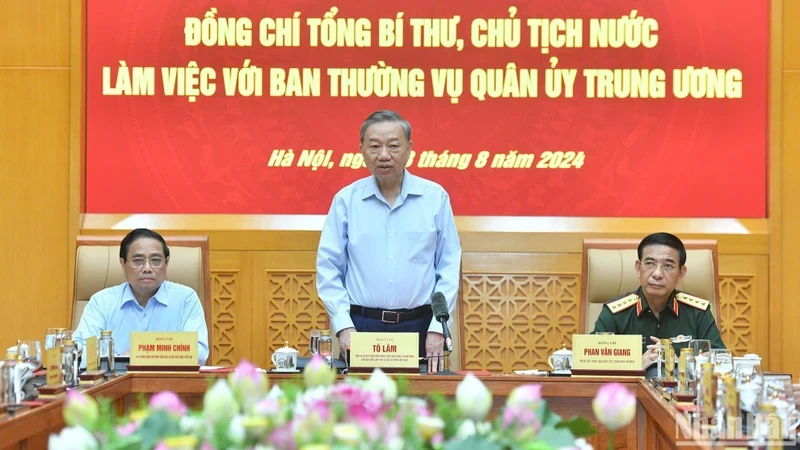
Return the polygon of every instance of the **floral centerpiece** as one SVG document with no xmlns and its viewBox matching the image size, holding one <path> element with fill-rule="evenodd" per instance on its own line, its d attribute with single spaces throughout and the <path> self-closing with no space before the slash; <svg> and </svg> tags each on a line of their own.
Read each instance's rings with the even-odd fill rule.
<svg viewBox="0 0 800 450">
<path fill-rule="evenodd" d="M 505 404 L 492 421 L 487 420 L 493 401 L 493 395 L 478 378 L 469 373 L 458 385 L 454 401 L 435 394 L 426 399 L 403 395 L 405 380 L 395 381 L 377 368 L 368 379 L 349 377 L 336 383 L 336 375 L 318 355 L 305 368 L 302 381 L 269 385 L 267 375 L 245 360 L 225 379 L 218 379 L 205 393 L 202 410 L 190 411 L 173 391 L 154 394 L 147 404 L 123 417 L 115 417 L 109 401 L 97 401 L 79 391 L 69 391 L 63 413 L 67 427 L 49 439 L 49 449 L 273 449 L 277 450 L 366 449 L 498 449 L 523 449 L 528 450 L 574 448 L 579 449 L 591 448 L 584 439 L 597 431 L 587 420 L 577 417 L 563 419 L 551 411 L 541 396 L 541 384 L 518 385 L 510 394 Z M 594 402 L 594 410 L 601 422 L 618 428 L 632 420 L 636 402 L 627 407 L 632 395 L 619 385 L 606 385 Z M 617 405 L 601 404 L 613 401 Z"/>
</svg>

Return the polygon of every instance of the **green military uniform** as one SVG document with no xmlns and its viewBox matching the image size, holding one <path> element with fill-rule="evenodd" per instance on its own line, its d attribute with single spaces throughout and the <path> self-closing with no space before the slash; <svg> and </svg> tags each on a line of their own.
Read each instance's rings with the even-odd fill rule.
<svg viewBox="0 0 800 450">
<path fill-rule="evenodd" d="M 726 348 L 723 342 L 711 311 L 711 305 L 709 301 L 675 290 L 657 319 L 648 304 L 641 287 L 635 291 L 630 292 L 605 303 L 595 325 L 593 333 L 604 332 L 612 332 L 616 334 L 639 335 L 643 336 L 642 353 L 646 352 L 646 346 L 653 343 L 649 336 L 660 338 L 673 338 L 680 335 L 690 336 L 694 339 L 709 339 L 712 348 Z M 674 345 L 677 351 L 682 347 L 686 347 L 688 343 Z"/>
</svg>

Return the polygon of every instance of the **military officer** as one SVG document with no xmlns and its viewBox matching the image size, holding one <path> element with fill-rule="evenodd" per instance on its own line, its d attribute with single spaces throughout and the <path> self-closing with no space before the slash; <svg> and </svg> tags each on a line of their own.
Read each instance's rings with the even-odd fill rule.
<svg viewBox="0 0 800 450">
<path fill-rule="evenodd" d="M 646 368 L 656 360 L 661 338 L 673 338 L 681 335 L 690 336 L 694 339 L 708 339 L 712 348 L 725 348 L 711 310 L 713 306 L 710 301 L 676 290 L 677 283 L 686 275 L 686 250 L 680 239 L 670 233 L 655 233 L 644 238 L 638 246 L 638 259 L 634 264 L 641 284 L 639 288 L 622 296 L 606 302 L 596 322 L 593 333 L 604 332 L 612 332 L 616 334 L 638 334 L 643 336 L 643 367 Z M 654 342 L 649 346 L 646 342 L 648 338 Z"/>
</svg>

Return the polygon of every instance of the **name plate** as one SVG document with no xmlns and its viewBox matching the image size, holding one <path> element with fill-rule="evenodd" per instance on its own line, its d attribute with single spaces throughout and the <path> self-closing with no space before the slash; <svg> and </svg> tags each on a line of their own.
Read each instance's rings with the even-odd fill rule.
<svg viewBox="0 0 800 450">
<path fill-rule="evenodd" d="M 351 334 L 350 355 L 350 366 L 357 368 L 419 368 L 419 333 L 382 333 L 356 332 Z"/>
<path fill-rule="evenodd" d="M 97 336 L 93 336 L 86 339 L 85 349 L 83 355 L 86 361 L 86 371 L 94 371 L 98 369 L 98 359 L 97 340 Z"/>
<path fill-rule="evenodd" d="M 61 359 L 61 351 L 60 347 L 53 347 L 45 351 L 46 377 L 46 386 L 51 387 L 62 385 L 63 381 Z"/>
<path fill-rule="evenodd" d="M 583 370 L 611 370 L 618 371 L 641 370 L 642 361 L 641 344 L 643 338 L 639 335 L 573 335 L 572 339 L 573 345 L 573 368 Z"/>
<path fill-rule="evenodd" d="M 130 351 L 130 365 L 143 366 L 196 366 L 198 362 L 198 334 L 195 330 L 191 332 L 131 332 L 130 337 L 131 344 Z"/>
</svg>

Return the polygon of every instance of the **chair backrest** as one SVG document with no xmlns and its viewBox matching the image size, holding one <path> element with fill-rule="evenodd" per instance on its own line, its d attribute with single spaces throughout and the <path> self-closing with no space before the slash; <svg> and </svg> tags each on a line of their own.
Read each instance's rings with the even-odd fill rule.
<svg viewBox="0 0 800 450">
<path fill-rule="evenodd" d="M 640 241 L 632 239 L 585 239 L 583 243 L 582 302 L 580 313 L 580 329 L 582 333 L 590 333 L 594 328 L 595 322 L 605 302 L 613 298 L 638 288 L 640 284 L 635 269 L 635 262 L 638 258 L 637 249 Z M 719 322 L 718 264 L 716 240 L 683 240 L 687 253 L 686 267 L 688 272 L 678 284 L 677 289 L 713 302 L 712 313 Z"/>
<path fill-rule="evenodd" d="M 125 279 L 119 260 L 119 248 L 123 236 L 78 236 L 77 241 L 75 276 L 75 289 L 70 321 L 73 330 L 77 328 L 84 309 L 91 296 L 103 289 L 123 283 Z M 167 271 L 167 280 L 185 285 L 195 290 L 202 303 L 207 326 L 210 334 L 212 329 L 211 318 L 209 248 L 207 236 L 163 236 L 170 250 L 170 259 Z M 207 360 L 211 365 L 211 344 L 209 341 L 209 356 Z"/>
</svg>

